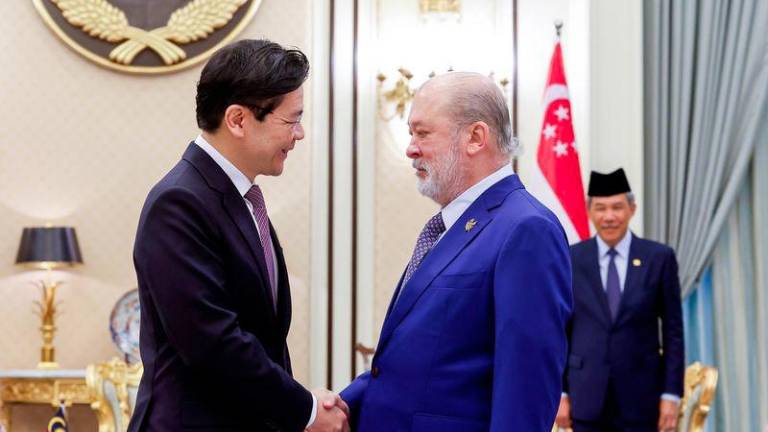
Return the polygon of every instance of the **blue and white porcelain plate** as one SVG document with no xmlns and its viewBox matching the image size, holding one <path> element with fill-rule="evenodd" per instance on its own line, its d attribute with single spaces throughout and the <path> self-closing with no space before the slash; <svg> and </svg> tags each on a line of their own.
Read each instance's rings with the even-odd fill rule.
<svg viewBox="0 0 768 432">
<path fill-rule="evenodd" d="M 139 341 L 140 315 L 140 307 L 138 289 L 133 289 L 122 296 L 114 306 L 110 316 L 110 330 L 111 336 L 119 351 L 123 353 L 127 362 L 131 364 L 140 362 Z"/>
</svg>

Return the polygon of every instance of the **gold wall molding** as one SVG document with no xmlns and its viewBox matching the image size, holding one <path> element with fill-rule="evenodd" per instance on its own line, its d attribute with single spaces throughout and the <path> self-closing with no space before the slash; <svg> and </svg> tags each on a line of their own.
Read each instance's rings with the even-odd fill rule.
<svg viewBox="0 0 768 432">
<path fill-rule="evenodd" d="M 250 22 L 261 4 L 261 0 L 191 0 L 173 11 L 164 26 L 148 29 L 133 25 L 125 11 L 108 0 L 33 0 L 36 9 L 48 27 L 68 46 L 92 62 L 110 69 L 135 74 L 160 74 L 179 71 L 204 61 L 220 48 L 234 39 Z M 136 58 L 145 51 L 152 53 L 151 62 L 146 55 L 141 65 Z M 183 49 L 187 45 L 196 45 L 197 49 Z"/>
</svg>

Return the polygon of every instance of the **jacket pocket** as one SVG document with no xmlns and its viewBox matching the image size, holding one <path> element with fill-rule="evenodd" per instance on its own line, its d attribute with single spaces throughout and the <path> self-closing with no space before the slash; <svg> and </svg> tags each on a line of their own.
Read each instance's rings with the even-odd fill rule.
<svg viewBox="0 0 768 432">
<path fill-rule="evenodd" d="M 414 414 L 411 432 L 487 432 L 489 428 L 488 422 L 472 419 L 445 416 L 430 414 L 418 414 Z"/>
</svg>

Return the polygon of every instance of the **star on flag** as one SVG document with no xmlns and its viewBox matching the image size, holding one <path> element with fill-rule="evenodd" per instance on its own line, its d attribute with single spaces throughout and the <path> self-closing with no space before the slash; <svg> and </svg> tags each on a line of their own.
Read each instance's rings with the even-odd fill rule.
<svg viewBox="0 0 768 432">
<path fill-rule="evenodd" d="M 550 139 L 555 137 L 556 136 L 556 132 L 557 126 L 555 125 L 550 124 L 546 124 L 542 133 L 543 133 L 545 139 Z"/>
<path fill-rule="evenodd" d="M 561 105 L 560 105 L 556 111 L 554 113 L 557 117 L 559 121 L 564 121 L 569 119 L 569 111 L 565 106 Z"/>
<path fill-rule="evenodd" d="M 557 157 L 566 156 L 567 156 L 568 152 L 568 144 L 562 141 L 558 140 L 554 146 L 553 145 L 553 149 L 555 152 Z"/>
</svg>

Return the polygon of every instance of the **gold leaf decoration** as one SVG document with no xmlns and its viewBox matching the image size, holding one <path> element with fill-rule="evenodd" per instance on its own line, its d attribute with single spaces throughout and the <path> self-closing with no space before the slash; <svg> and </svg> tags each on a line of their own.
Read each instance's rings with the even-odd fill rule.
<svg viewBox="0 0 768 432">
<path fill-rule="evenodd" d="M 71 24 L 82 29 L 91 36 L 110 42 L 119 42 L 127 38 L 126 34 L 129 26 L 128 20 L 123 11 L 113 6 L 105 0 L 51 0 L 61 11 L 66 20 Z"/>
<path fill-rule="evenodd" d="M 124 12 L 105 0 L 51 0 L 61 11 L 66 20 L 72 25 L 80 28 L 91 36 L 113 43 L 125 41 L 111 51 L 108 57 L 114 62 L 127 65 L 131 64 L 137 55 L 146 48 L 150 48 L 158 54 L 167 66 L 186 59 L 186 52 L 172 42 L 184 44 L 204 39 L 216 30 L 226 25 L 233 17 L 238 8 L 249 0 L 194 0 L 173 12 L 166 26 L 149 31 L 130 25 Z"/>
<path fill-rule="evenodd" d="M 238 8 L 247 2 L 247 0 L 194 0 L 185 6 L 173 12 L 167 24 L 167 38 L 177 43 L 185 44 L 205 38 L 217 29 L 222 27 L 230 21 Z"/>
</svg>

